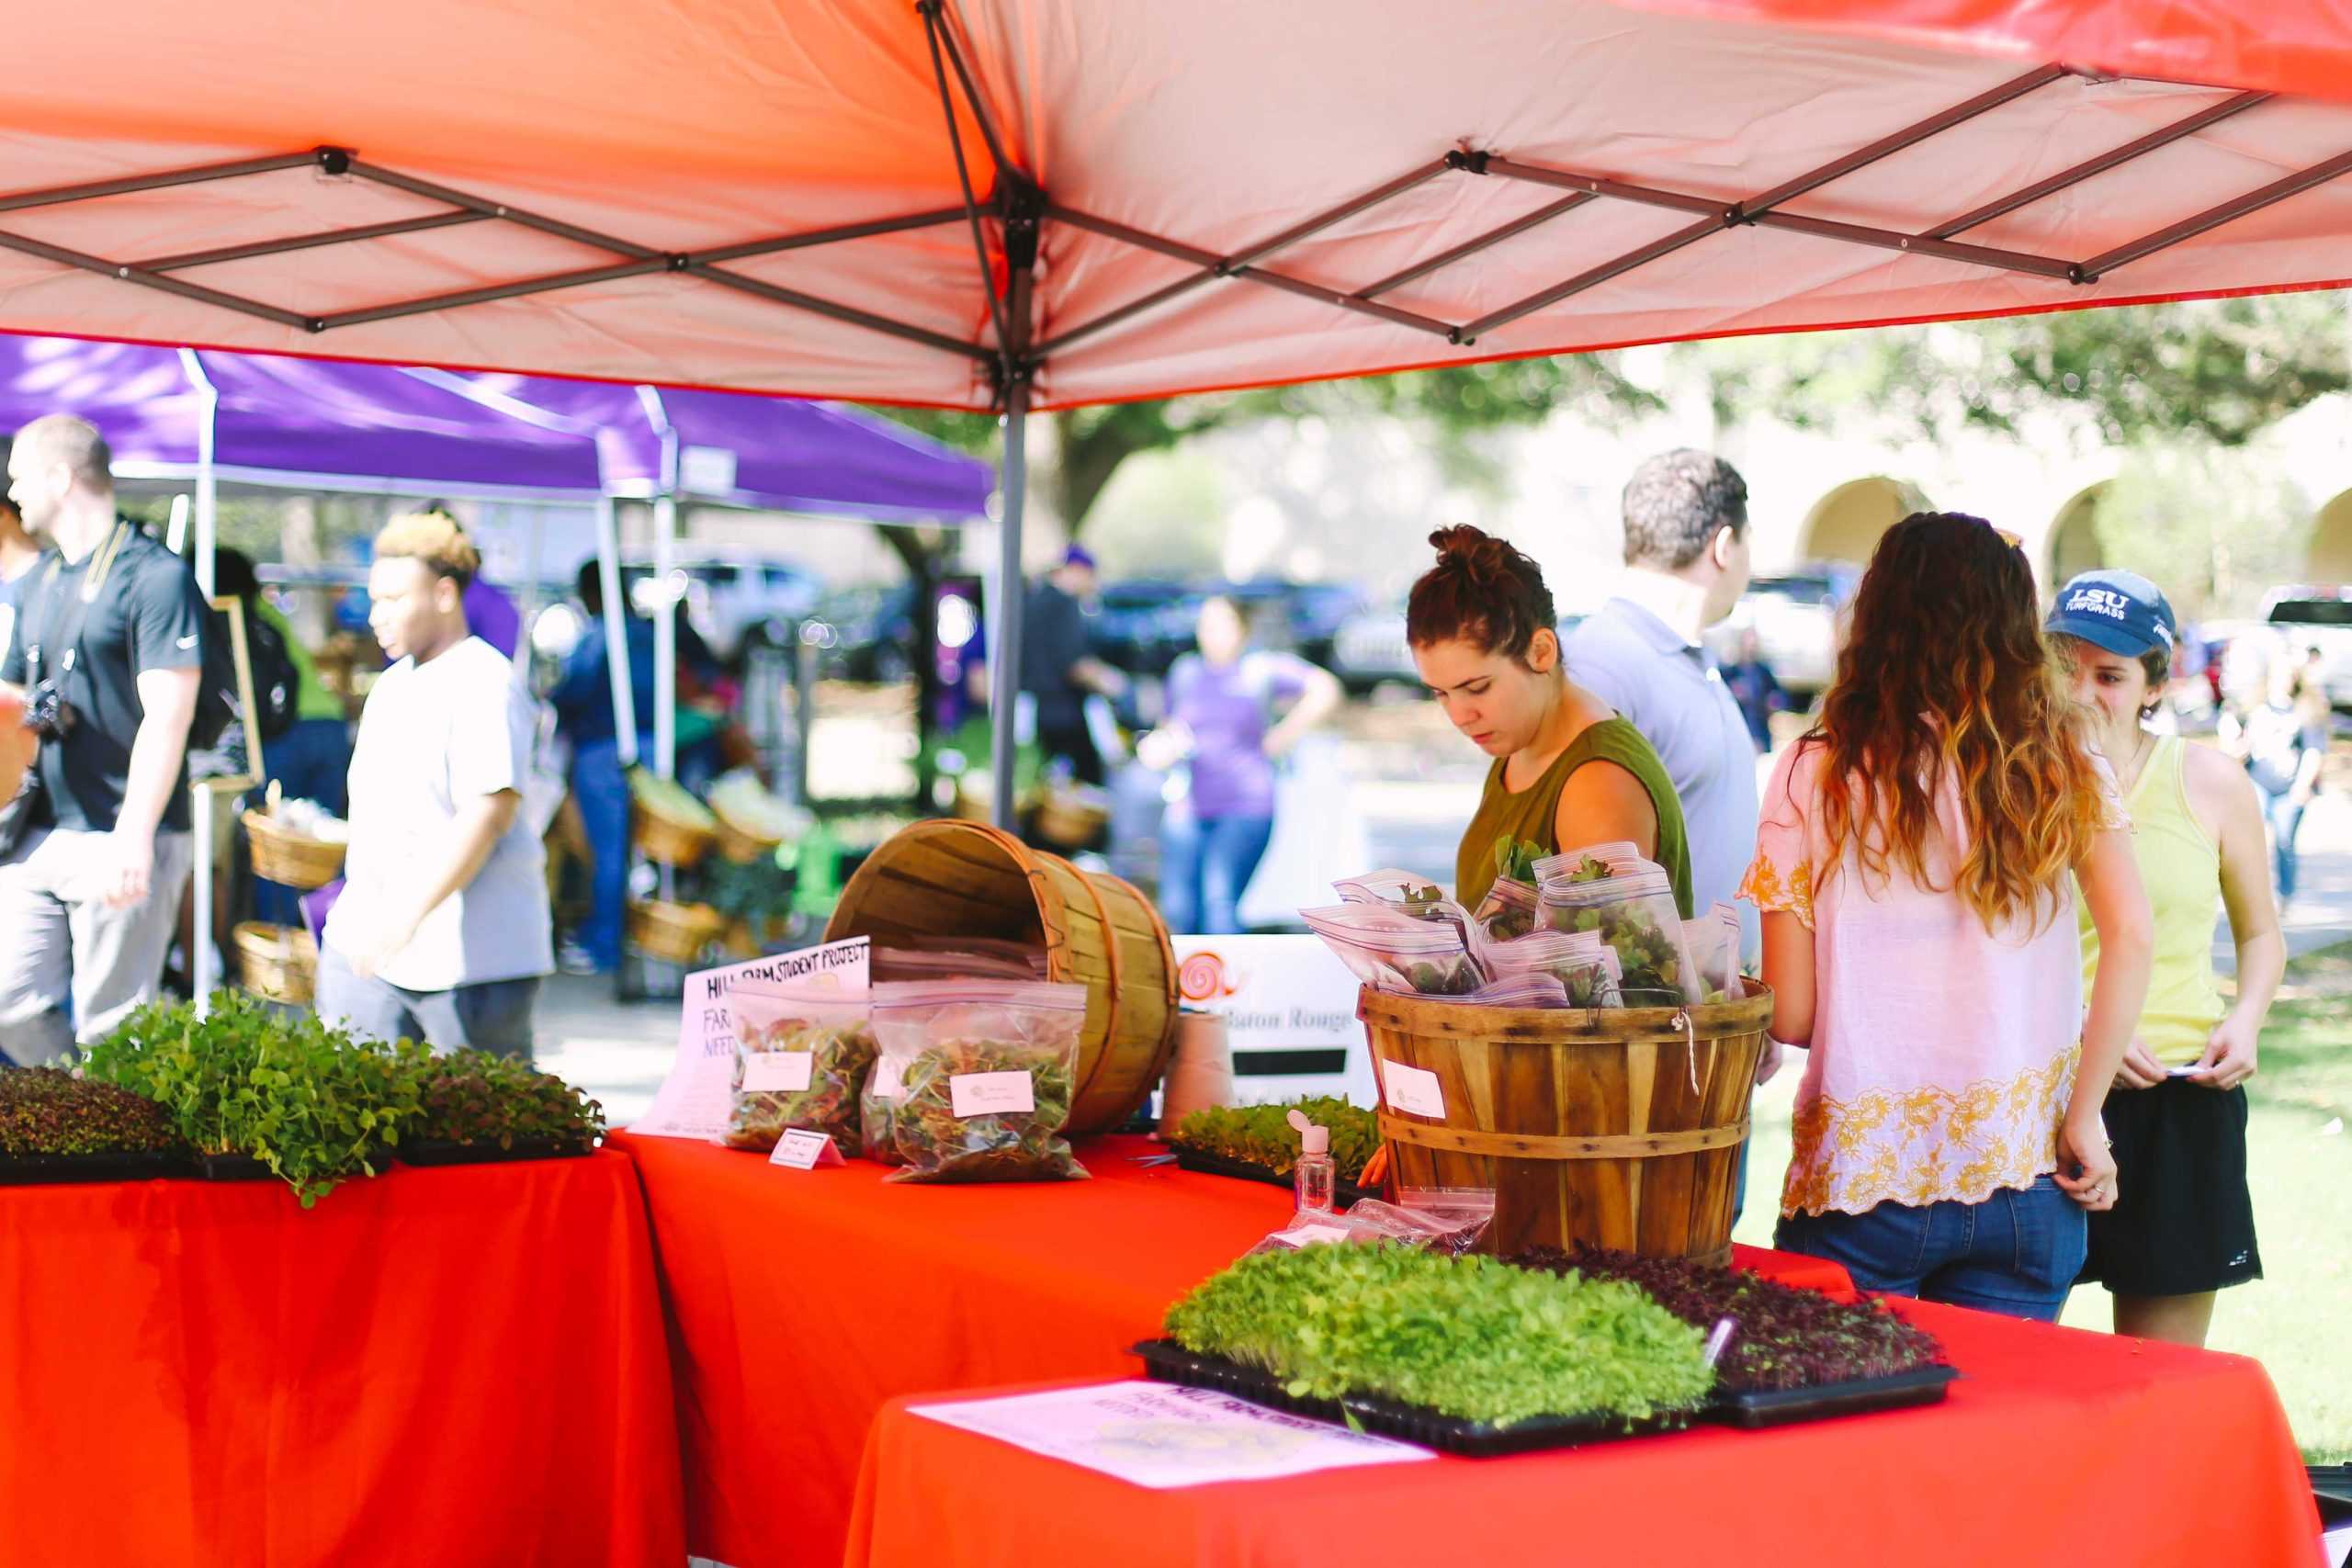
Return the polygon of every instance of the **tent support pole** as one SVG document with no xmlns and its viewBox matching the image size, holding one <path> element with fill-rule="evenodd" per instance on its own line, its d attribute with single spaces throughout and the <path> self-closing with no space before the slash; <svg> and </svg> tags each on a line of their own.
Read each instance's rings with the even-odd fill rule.
<svg viewBox="0 0 2352 1568">
<path fill-rule="evenodd" d="M 616 501 L 609 496 L 599 499 L 596 513 L 598 578 L 602 601 L 602 633 L 606 642 L 608 675 L 615 712 L 618 756 L 624 769 L 635 766 L 639 760 L 638 749 L 639 720 L 635 709 L 627 644 L 626 608 L 619 568 L 619 547 Z"/>
<path fill-rule="evenodd" d="M 216 889 L 214 875 L 211 791 L 199 784 L 191 790 L 192 834 L 195 850 L 188 969 L 195 1010 L 199 1018 L 209 1012 L 209 998 L 219 979 L 212 931 Z M 218 394 L 203 372 L 193 350 L 181 349 L 181 360 L 200 390 L 202 412 L 199 427 L 192 565 L 199 591 L 209 601 L 215 592 L 215 552 L 217 538 L 217 481 L 215 472 Z M 260 744 L 257 728 L 250 728 L 249 743 L 257 757 Z M 254 715 L 243 716 L 247 727 L 258 726 Z"/>
<path fill-rule="evenodd" d="M 1017 831 L 1015 709 L 1020 684 L 1023 610 L 1025 582 L 1023 566 L 1023 534 L 1026 486 L 1025 430 L 1030 390 L 1025 378 L 1014 378 L 1006 389 L 1001 478 L 1004 512 L 1000 530 L 996 626 L 990 668 L 990 709 L 992 811 L 995 826 L 1008 831 Z"/>
<path fill-rule="evenodd" d="M 676 622 L 679 594 L 673 591 L 677 519 L 675 493 L 666 491 L 654 502 L 654 576 L 660 585 L 659 612 L 655 624 L 654 696 L 655 768 L 660 778 L 674 779 L 676 769 Z"/>
</svg>

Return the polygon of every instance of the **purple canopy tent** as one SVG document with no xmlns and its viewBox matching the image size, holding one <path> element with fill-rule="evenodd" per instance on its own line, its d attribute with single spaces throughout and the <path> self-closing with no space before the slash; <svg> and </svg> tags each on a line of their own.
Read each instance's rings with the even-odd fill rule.
<svg viewBox="0 0 2352 1568">
<path fill-rule="evenodd" d="M 500 412 L 594 438 L 598 448 L 606 495 L 649 499 L 654 506 L 656 581 L 672 581 L 679 501 L 887 521 L 966 522 L 986 516 L 995 477 L 990 464 L 952 451 L 886 419 L 810 401 L 698 389 L 661 389 L 505 374 L 458 374 L 422 368 L 409 373 L 422 380 L 467 394 Z M 669 777 L 674 766 L 675 598 L 665 597 L 656 621 L 654 728 L 657 773 Z"/>
<path fill-rule="evenodd" d="M 45 413 L 71 412 L 91 421 L 109 441 L 119 479 L 187 481 L 195 491 L 192 566 L 205 592 L 212 592 L 218 482 L 224 480 L 288 489 L 566 502 L 597 510 L 602 558 L 617 559 L 594 442 L 574 433 L 520 419 L 393 367 L 43 337 L 0 335 L 0 429 L 13 430 Z M 194 875 L 196 929 L 209 931 L 213 893 L 210 855 L 199 854 Z M 214 968 L 209 943 L 199 942 L 192 962 L 198 997 L 209 994 Z M 195 801 L 199 843 L 209 837 L 211 796 L 199 789 Z M 616 682 L 616 704 L 628 715 L 631 697 L 624 675 Z"/>
</svg>

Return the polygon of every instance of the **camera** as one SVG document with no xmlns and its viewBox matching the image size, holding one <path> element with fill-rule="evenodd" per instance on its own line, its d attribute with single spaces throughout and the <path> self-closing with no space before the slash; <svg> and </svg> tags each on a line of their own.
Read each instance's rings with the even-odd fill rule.
<svg viewBox="0 0 2352 1568">
<path fill-rule="evenodd" d="M 61 741 L 72 733 L 79 722 L 79 713 L 64 697 L 55 682 L 43 679 L 30 689 L 26 701 L 23 727 L 45 740 Z"/>
</svg>

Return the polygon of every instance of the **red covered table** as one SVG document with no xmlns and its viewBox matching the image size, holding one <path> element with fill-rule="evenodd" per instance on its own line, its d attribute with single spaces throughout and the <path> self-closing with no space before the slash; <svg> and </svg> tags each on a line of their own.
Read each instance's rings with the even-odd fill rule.
<svg viewBox="0 0 2352 1568">
<path fill-rule="evenodd" d="M 585 1158 L 413 1170 L 346 1183 L 306 1213 L 281 1183 L 179 1180 L 0 1190 L 0 1562 L 187 1568 L 405 1568 L 481 1563 L 673 1568 L 684 1556 L 672 1385 L 639 1182 L 627 1156 L 608 1150 Z"/>
<path fill-rule="evenodd" d="M 883 1168 L 865 1162 L 807 1173 L 773 1168 L 759 1156 L 688 1141 L 624 1137 L 643 1175 L 673 1328 L 691 1550 L 740 1568 L 839 1562 L 868 1427 L 888 1400 L 920 1392 L 1136 1373 L 1127 1346 L 1156 1334 L 1167 1305 L 1283 1223 L 1292 1205 L 1283 1189 L 1136 1163 L 1163 1150 L 1141 1137 L 1113 1137 L 1080 1145 L 1091 1181 L 963 1187 L 885 1184 Z M 1796 1282 L 1844 1287 L 1847 1277 L 1836 1265 L 1741 1248 L 1739 1258 Z"/>
<path fill-rule="evenodd" d="M 2317 1565 L 2318 1524 L 2300 1458 L 2267 1377 L 2253 1360 L 2011 1321 L 1954 1308 L 1906 1303 L 1902 1311 L 1941 1337 L 1963 1374 L 1945 1404 L 1753 1433 L 1713 1428 L 1500 1461 L 1453 1459 L 1317 1473 L 1280 1481 L 1151 1491 L 910 1414 L 899 1400 L 879 1415 L 861 1472 L 849 1568 L 1006 1568 L 1032 1564 L 1118 1563 L 1121 1568 L 1430 1568 L 1430 1564 L 1756 1564 L 1806 1568 L 1837 1562 L 1984 1568 L 1984 1564 Z"/>
</svg>

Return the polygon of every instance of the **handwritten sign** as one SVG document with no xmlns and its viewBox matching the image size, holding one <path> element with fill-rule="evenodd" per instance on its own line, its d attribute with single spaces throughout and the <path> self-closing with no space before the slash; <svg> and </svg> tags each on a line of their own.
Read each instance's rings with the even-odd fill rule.
<svg viewBox="0 0 2352 1568">
<path fill-rule="evenodd" d="M 803 1170 L 825 1167 L 839 1167 L 846 1164 L 831 1135 L 804 1130 L 791 1130 L 785 1133 L 771 1155 L 771 1165 Z"/>
<path fill-rule="evenodd" d="M 867 938 L 854 939 L 690 974 L 684 984 L 679 1045 L 670 1071 L 646 1114 L 628 1129 L 633 1134 L 705 1139 L 721 1136 L 729 1122 L 736 1043 L 724 1000 L 730 992 L 746 989 L 785 995 L 807 995 L 812 990 L 859 993 L 867 987 L 870 949 Z"/>
<path fill-rule="evenodd" d="M 1027 1070 L 955 1075 L 950 1076 L 951 1110 L 957 1118 L 993 1113 L 1028 1113 L 1035 1110 L 1033 1077 Z"/>
<path fill-rule="evenodd" d="M 1388 1105 L 1394 1111 L 1442 1120 L 1447 1115 L 1441 1082 L 1436 1073 L 1382 1058 L 1381 1065 L 1382 1079 Z"/>
</svg>

